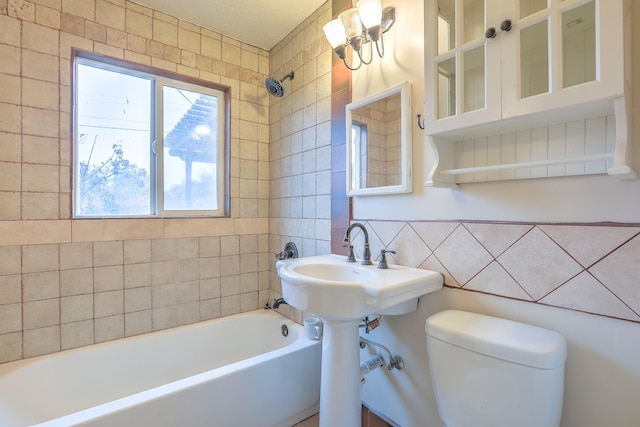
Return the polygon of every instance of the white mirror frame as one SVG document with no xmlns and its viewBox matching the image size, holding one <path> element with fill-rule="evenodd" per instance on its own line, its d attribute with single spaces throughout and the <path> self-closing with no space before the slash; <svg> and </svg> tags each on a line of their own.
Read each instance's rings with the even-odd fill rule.
<svg viewBox="0 0 640 427">
<path fill-rule="evenodd" d="M 347 196 L 361 196 L 409 193 L 412 191 L 411 175 L 412 161 L 412 139 L 411 116 L 411 86 L 409 82 L 404 82 L 372 95 L 366 97 L 358 101 L 350 103 L 346 107 L 346 176 Z M 357 165 L 352 168 L 352 111 L 358 108 L 396 94 L 400 93 L 401 113 L 401 183 L 397 185 L 386 186 L 367 188 L 361 188 L 352 185 L 352 177 L 355 169 L 359 169 L 359 154 L 355 154 Z M 355 150 L 359 150 L 358 146 Z"/>
</svg>

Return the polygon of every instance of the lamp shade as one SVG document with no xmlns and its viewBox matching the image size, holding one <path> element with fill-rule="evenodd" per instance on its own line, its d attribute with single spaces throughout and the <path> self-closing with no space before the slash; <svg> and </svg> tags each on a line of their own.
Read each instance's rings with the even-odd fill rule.
<svg viewBox="0 0 640 427">
<path fill-rule="evenodd" d="M 364 27 L 368 29 L 380 25 L 382 20 L 382 5 L 381 0 L 359 0 L 356 4 L 357 9 L 362 23 Z"/>
<path fill-rule="evenodd" d="M 350 8 L 339 14 L 338 18 L 344 27 L 347 38 L 350 40 L 355 37 L 362 36 L 363 28 L 361 20 L 357 8 Z"/>
<path fill-rule="evenodd" d="M 346 45 L 347 40 L 344 28 L 339 19 L 335 19 L 330 21 L 323 26 L 323 30 L 327 39 L 332 47 L 334 49 L 340 46 Z"/>
</svg>

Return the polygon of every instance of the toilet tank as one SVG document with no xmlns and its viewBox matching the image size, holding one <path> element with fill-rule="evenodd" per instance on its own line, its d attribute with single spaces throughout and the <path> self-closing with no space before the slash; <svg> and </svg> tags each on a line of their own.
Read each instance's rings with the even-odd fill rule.
<svg viewBox="0 0 640 427">
<path fill-rule="evenodd" d="M 549 330 L 513 321 L 456 310 L 446 310 L 428 318 L 425 325 L 430 370 L 440 416 L 448 427 L 556 427 L 560 425 L 564 385 L 564 365 L 566 358 L 566 341 L 560 334 Z"/>
</svg>

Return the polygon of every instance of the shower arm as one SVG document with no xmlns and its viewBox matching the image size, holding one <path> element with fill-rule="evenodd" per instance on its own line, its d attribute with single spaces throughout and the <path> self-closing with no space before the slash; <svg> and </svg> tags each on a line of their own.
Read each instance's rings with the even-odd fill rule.
<svg viewBox="0 0 640 427">
<path fill-rule="evenodd" d="M 289 80 L 289 79 L 293 80 L 294 76 L 294 71 L 292 71 L 280 79 L 280 81 L 281 83 L 285 81 L 285 80 Z"/>
</svg>

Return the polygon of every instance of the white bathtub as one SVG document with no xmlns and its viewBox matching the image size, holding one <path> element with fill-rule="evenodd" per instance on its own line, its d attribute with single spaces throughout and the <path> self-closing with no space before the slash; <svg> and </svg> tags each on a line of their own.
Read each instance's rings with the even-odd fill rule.
<svg viewBox="0 0 640 427">
<path fill-rule="evenodd" d="M 270 426 L 289 427 L 318 411 L 320 391 L 321 343 L 307 339 L 301 326 L 272 311 L 259 310 L 186 326 L 0 365 L 0 427 L 69 427 L 73 426 L 116 427 L 266 427 Z M 282 325 L 286 325 L 289 333 L 285 338 L 281 332 Z"/>
</svg>

